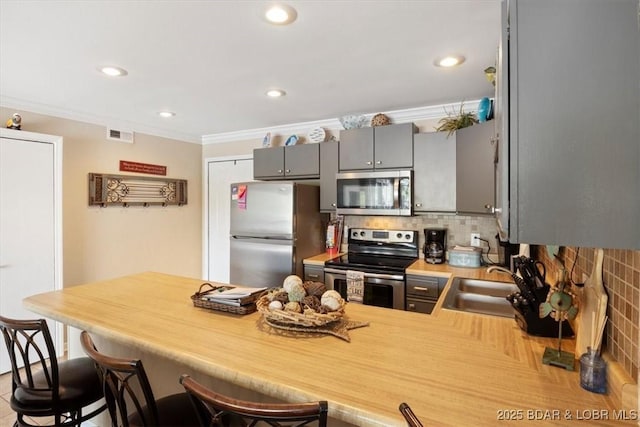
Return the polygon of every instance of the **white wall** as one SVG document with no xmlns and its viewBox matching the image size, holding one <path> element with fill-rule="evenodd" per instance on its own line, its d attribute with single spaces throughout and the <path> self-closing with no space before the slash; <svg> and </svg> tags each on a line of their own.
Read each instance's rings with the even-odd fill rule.
<svg viewBox="0 0 640 427">
<path fill-rule="evenodd" d="M 194 277 L 201 277 L 202 151 L 201 145 L 136 133 L 134 145 L 106 140 L 106 129 L 101 126 L 17 110 L 21 114 L 23 130 L 64 137 L 63 152 L 63 286 L 66 287 L 143 271 L 155 271 Z M 188 205 L 180 207 L 92 207 L 88 206 L 88 172 L 131 175 L 131 173 L 119 171 L 119 160 L 126 160 L 167 166 L 167 177 L 188 179 Z M 10 117 L 16 110 L 1 107 L 0 117 Z M 28 245 L 38 242 L 24 242 Z"/>
</svg>

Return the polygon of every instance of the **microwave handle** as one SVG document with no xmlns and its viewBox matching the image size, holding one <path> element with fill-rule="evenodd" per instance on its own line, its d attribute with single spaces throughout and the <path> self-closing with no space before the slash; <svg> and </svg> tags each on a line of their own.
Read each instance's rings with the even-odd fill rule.
<svg viewBox="0 0 640 427">
<path fill-rule="evenodd" d="M 394 190 L 393 188 L 394 200 L 394 206 L 395 210 L 400 208 L 400 204 L 399 195 L 400 178 L 397 178 L 393 180 L 393 184 Z"/>
</svg>

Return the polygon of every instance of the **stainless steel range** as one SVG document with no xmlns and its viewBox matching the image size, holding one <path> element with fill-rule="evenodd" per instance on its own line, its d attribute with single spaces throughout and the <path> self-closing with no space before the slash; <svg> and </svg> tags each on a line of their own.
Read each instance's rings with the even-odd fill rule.
<svg viewBox="0 0 640 427">
<path fill-rule="evenodd" d="M 347 295 L 347 286 L 346 273 L 350 270 L 364 273 L 364 289 L 363 304 L 372 305 L 402 310 L 405 310 L 405 269 L 419 258 L 418 232 L 410 230 L 384 230 L 351 228 L 348 234 L 348 254 L 325 262 L 325 282 L 330 289 L 336 289 L 345 299 Z"/>
</svg>

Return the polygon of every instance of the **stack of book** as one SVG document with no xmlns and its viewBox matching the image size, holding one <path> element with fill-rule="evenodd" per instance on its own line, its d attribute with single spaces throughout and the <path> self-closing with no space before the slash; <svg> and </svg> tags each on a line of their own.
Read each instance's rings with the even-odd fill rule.
<svg viewBox="0 0 640 427">
<path fill-rule="evenodd" d="M 266 287 L 257 288 L 251 287 L 223 286 L 219 286 L 207 292 L 206 294 L 202 295 L 202 298 L 211 302 L 233 306 L 242 306 L 254 304 L 259 297 L 266 288 Z"/>
</svg>

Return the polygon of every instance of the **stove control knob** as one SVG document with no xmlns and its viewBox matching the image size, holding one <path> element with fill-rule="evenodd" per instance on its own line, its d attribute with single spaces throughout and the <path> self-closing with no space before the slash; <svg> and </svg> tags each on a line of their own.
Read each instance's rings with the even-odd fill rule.
<svg viewBox="0 0 640 427">
<path fill-rule="evenodd" d="M 365 231 L 361 231 L 360 234 L 360 236 L 364 237 L 365 235 Z"/>
<path fill-rule="evenodd" d="M 411 239 L 411 235 L 410 234 L 406 234 L 405 237 L 408 241 L 409 240 Z"/>
<path fill-rule="evenodd" d="M 355 237 L 357 237 L 358 233 L 355 231 L 351 234 Z"/>
<path fill-rule="evenodd" d="M 403 238 L 402 237 L 402 233 L 397 233 L 396 237 L 399 239 Z"/>
</svg>

